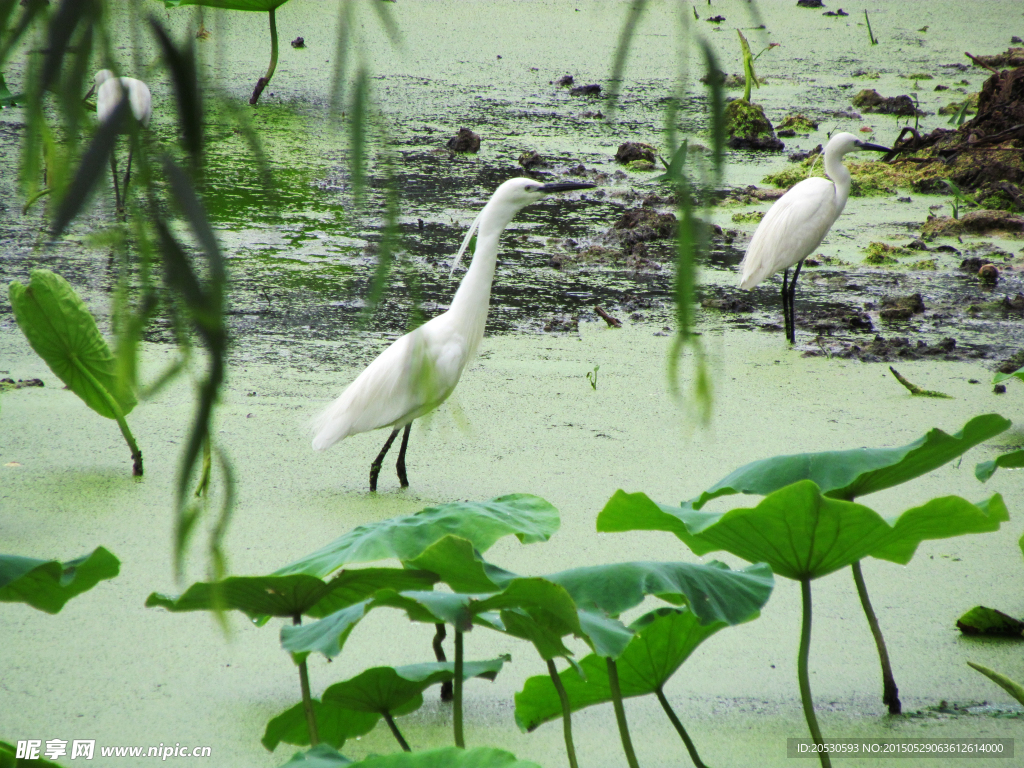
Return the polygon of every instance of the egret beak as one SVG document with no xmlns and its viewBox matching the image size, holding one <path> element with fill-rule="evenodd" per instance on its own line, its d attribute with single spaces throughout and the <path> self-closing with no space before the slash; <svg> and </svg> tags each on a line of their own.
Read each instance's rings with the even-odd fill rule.
<svg viewBox="0 0 1024 768">
<path fill-rule="evenodd" d="M 885 152 L 892 152 L 891 148 L 886 147 L 879 145 L 861 141 L 857 141 L 855 144 L 858 150 L 867 150 Z"/>
<path fill-rule="evenodd" d="M 586 182 L 562 182 L 560 183 L 551 183 L 543 185 L 539 188 L 541 192 L 550 193 L 562 192 L 576 190 L 595 188 L 597 184 Z"/>
<path fill-rule="evenodd" d="M 83 98 L 83 101 L 88 99 L 92 96 L 96 89 L 96 87 L 95 82 Z"/>
</svg>

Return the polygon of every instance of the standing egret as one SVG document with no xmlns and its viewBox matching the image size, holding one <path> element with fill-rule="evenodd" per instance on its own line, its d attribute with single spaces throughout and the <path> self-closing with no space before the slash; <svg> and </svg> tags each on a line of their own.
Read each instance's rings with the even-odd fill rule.
<svg viewBox="0 0 1024 768">
<path fill-rule="evenodd" d="M 850 192 L 851 178 L 841 159 L 850 151 L 867 150 L 889 152 L 889 148 L 861 141 L 856 136 L 844 132 L 832 137 L 824 151 L 824 171 L 833 180 L 817 177 L 808 178 L 795 185 L 774 204 L 757 227 L 741 264 L 740 288 L 750 290 L 777 271 L 784 270 L 781 294 L 787 340 L 795 344 L 795 312 L 794 307 L 795 285 L 804 259 L 816 249 L 842 212 Z M 789 268 L 796 264 L 793 280 L 789 282 Z"/>
<path fill-rule="evenodd" d="M 497 256 L 499 236 L 518 211 L 552 193 L 593 188 L 596 184 L 575 182 L 543 183 L 527 178 L 514 178 L 500 185 L 470 227 L 453 262 L 452 274 L 476 232 L 477 242 L 472 262 L 453 298 L 449 309 L 397 340 L 375 359 L 314 422 L 313 449 L 322 450 L 351 435 L 386 427 L 393 430 L 370 468 L 370 490 L 375 491 L 379 472 L 384 459 L 400 430 L 404 431 L 396 467 L 401 487 L 408 487 L 405 458 L 412 421 L 438 407 L 454 390 L 465 367 L 473 357 L 483 336 Z"/>
<path fill-rule="evenodd" d="M 133 117 L 144 127 L 148 126 L 152 113 L 151 94 L 147 85 L 142 81 L 134 78 L 118 77 L 109 69 L 102 69 L 95 75 L 93 88 L 87 96 L 96 91 L 97 118 L 102 123 L 110 119 L 121 101 L 127 97 Z M 115 192 L 116 205 L 118 212 L 123 212 L 122 196 L 118 184 L 115 155 L 112 151 L 110 160 Z M 133 147 L 130 146 L 124 184 L 124 202 L 127 203 L 127 189 L 130 177 Z"/>
</svg>

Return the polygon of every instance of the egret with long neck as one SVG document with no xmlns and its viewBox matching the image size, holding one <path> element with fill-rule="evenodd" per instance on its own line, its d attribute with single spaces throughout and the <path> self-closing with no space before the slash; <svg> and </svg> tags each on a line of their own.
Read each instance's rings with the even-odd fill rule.
<svg viewBox="0 0 1024 768">
<path fill-rule="evenodd" d="M 776 272 L 783 270 L 782 299 L 786 335 L 789 343 L 795 343 L 795 286 L 803 262 L 820 244 L 845 207 L 850 192 L 851 176 L 841 160 L 848 152 L 863 150 L 890 152 L 889 148 L 861 141 L 851 133 L 841 133 L 831 138 L 824 151 L 824 168 L 829 178 L 811 177 L 796 184 L 771 207 L 756 229 L 742 262 L 740 287 L 749 290 Z M 789 268 L 796 265 L 792 281 L 789 281 Z"/>
<path fill-rule="evenodd" d="M 313 449 L 322 450 L 351 435 L 386 427 L 393 429 L 370 469 L 370 490 L 375 492 L 379 472 L 386 455 L 401 430 L 403 435 L 396 468 L 401 487 L 408 487 L 405 460 L 411 425 L 415 419 L 433 410 L 446 400 L 456 386 L 464 369 L 475 354 L 484 332 L 501 233 L 519 210 L 554 193 L 593 188 L 594 184 L 581 182 L 543 183 L 527 178 L 514 178 L 500 186 L 471 225 L 451 267 L 453 273 L 474 235 L 477 240 L 472 262 L 457 291 L 448 310 L 398 339 L 375 359 L 314 421 Z"/>
</svg>

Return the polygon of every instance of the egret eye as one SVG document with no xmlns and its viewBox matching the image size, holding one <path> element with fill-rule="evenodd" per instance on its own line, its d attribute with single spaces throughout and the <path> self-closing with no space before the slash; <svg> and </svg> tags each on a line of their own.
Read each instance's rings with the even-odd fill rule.
<svg viewBox="0 0 1024 768">
<path fill-rule="evenodd" d="M 535 192 L 539 190 L 539 187 L 531 185 L 529 185 L 524 187 L 524 189 L 528 192 Z"/>
</svg>

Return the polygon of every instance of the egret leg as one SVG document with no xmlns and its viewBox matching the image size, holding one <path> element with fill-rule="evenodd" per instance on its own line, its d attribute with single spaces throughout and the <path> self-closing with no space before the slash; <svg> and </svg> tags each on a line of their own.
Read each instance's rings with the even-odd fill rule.
<svg viewBox="0 0 1024 768">
<path fill-rule="evenodd" d="M 115 194 L 116 213 L 121 213 L 123 210 L 120 194 L 117 169 L 116 164 L 116 157 L 115 150 L 111 150 L 110 163 L 112 173 L 112 177 Z"/>
<path fill-rule="evenodd" d="M 781 297 L 783 310 L 785 331 L 786 338 L 791 342 L 793 341 L 794 333 L 791 329 L 791 319 L 789 303 L 790 298 L 789 287 L 789 268 L 784 270 L 782 287 L 781 292 Z"/>
<path fill-rule="evenodd" d="M 127 206 L 127 194 L 130 177 L 134 147 L 130 145 L 127 163 L 127 167 L 124 179 L 122 190 L 125 209 Z"/>
<path fill-rule="evenodd" d="M 370 472 L 370 491 L 375 493 L 377 484 L 377 479 L 384 459 L 399 432 L 399 428 L 395 428 L 391 433 L 377 457 L 371 465 Z"/>
<path fill-rule="evenodd" d="M 405 488 L 409 486 L 406 472 L 405 459 L 411 428 L 411 422 L 405 425 L 398 459 L 396 465 L 397 474 L 400 481 L 400 487 Z"/>
</svg>

